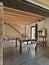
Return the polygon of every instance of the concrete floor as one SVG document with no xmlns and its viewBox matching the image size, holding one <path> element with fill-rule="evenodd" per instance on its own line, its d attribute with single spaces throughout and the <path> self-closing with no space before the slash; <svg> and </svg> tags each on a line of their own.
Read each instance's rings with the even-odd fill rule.
<svg viewBox="0 0 49 65">
<path fill-rule="evenodd" d="M 35 50 L 31 48 L 29 50 L 27 47 L 23 47 L 22 54 L 19 54 L 19 45 L 16 49 L 16 47 L 11 45 L 10 47 L 6 47 L 4 50 L 3 59 L 3 64 L 6 65 L 49 65 L 49 48 L 48 47 L 44 47 L 40 45 L 38 45 L 38 48 L 36 53 Z"/>
</svg>

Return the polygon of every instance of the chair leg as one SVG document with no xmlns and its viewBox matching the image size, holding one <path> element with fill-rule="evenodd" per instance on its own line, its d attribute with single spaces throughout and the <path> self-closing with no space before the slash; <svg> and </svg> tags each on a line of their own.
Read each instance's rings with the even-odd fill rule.
<svg viewBox="0 0 49 65">
<path fill-rule="evenodd" d="M 22 44 L 20 40 L 20 55 L 22 52 Z"/>
<path fill-rule="evenodd" d="M 36 43 L 35 51 L 37 51 L 37 45 Z"/>
</svg>

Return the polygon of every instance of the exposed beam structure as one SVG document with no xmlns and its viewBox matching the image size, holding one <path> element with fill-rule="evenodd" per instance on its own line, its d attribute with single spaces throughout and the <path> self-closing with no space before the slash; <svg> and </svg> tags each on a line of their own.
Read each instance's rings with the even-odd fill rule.
<svg viewBox="0 0 49 65">
<path fill-rule="evenodd" d="M 39 6 L 29 2 L 25 0 L 0 0 L 3 2 L 4 6 L 5 6 L 15 9 L 21 10 L 27 12 L 34 13 L 42 16 L 49 17 L 49 10 L 45 8 Z"/>
<path fill-rule="evenodd" d="M 31 24 L 38 21 L 42 21 L 42 20 L 46 19 L 46 17 L 34 14 L 26 12 L 19 10 L 14 9 L 12 8 L 4 7 L 4 21 L 9 23 L 18 24 Z"/>
</svg>

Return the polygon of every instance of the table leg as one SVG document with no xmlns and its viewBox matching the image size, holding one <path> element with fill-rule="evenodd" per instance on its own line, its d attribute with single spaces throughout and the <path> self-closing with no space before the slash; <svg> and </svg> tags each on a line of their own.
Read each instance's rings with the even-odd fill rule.
<svg viewBox="0 0 49 65">
<path fill-rule="evenodd" d="M 20 55 L 22 52 L 22 44 L 20 40 Z"/>
<path fill-rule="evenodd" d="M 16 40 L 16 48 L 17 46 L 17 38 Z"/>
<path fill-rule="evenodd" d="M 46 46 L 46 39 L 45 37 L 44 46 Z"/>
<path fill-rule="evenodd" d="M 27 40 L 27 44 L 28 46 L 28 42 Z"/>
<path fill-rule="evenodd" d="M 36 52 L 37 50 L 37 44 L 38 44 L 37 42 L 35 49 Z"/>
<path fill-rule="evenodd" d="M 37 46 L 36 44 L 35 51 L 37 50 Z"/>
</svg>

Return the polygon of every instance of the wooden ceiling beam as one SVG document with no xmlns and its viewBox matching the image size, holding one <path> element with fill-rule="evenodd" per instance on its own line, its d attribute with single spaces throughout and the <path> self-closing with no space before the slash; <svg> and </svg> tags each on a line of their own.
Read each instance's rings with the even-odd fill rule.
<svg viewBox="0 0 49 65">
<path fill-rule="evenodd" d="M 18 14 L 9 12 L 4 12 L 4 14 L 11 15 L 11 16 L 15 16 L 16 18 L 16 16 L 24 18 L 35 19 L 40 19 L 44 17 L 39 17 L 27 15 L 23 14 L 25 15 L 20 14 L 16 13 Z"/>
<path fill-rule="evenodd" d="M 12 21 L 10 20 L 7 21 L 6 19 L 5 23 L 8 23 L 16 25 L 17 24 L 23 24 L 21 25 L 31 24 L 31 22 L 27 22 L 20 20 L 22 21 L 16 20 L 16 23 L 15 21 L 13 22 L 14 21 L 10 22 Z M 18 21 L 19 21 L 19 22 L 18 23 Z M 35 22 L 35 21 L 34 20 L 34 22 Z"/>
<path fill-rule="evenodd" d="M 39 17 L 35 18 L 34 17 L 30 19 L 31 18 L 26 17 L 22 16 L 24 17 L 18 16 L 20 15 L 15 16 L 5 13 L 4 17 L 9 17 L 17 19 L 17 18 L 22 19 L 30 20 L 34 21 L 34 20 L 38 21 L 40 20 L 43 21 L 41 20 L 46 18 L 37 18 Z"/>
<path fill-rule="evenodd" d="M 8 21 L 9 20 L 12 24 L 12 20 L 14 24 L 14 22 L 18 23 L 16 22 L 22 22 L 29 23 L 37 21 L 38 20 L 30 20 L 18 18 L 16 18 L 4 17 L 4 21 Z"/>
<path fill-rule="evenodd" d="M 6 7 L 4 7 L 4 21 L 7 22 L 11 23 L 12 25 L 12 23 L 15 24 L 31 24 L 38 21 L 41 21 L 47 17 L 45 17 L 34 14 L 22 11 L 10 8 Z"/>
<path fill-rule="evenodd" d="M 27 15 L 25 14 L 32 16 L 42 17 L 46 18 L 44 16 L 36 15 L 36 14 L 23 11 L 16 9 L 11 8 L 7 7 L 4 6 L 4 8 L 3 6 L 4 10 L 10 12 L 8 11 L 12 12 L 20 14 L 18 13 L 20 13 L 24 15 L 24 14 Z"/>
<path fill-rule="evenodd" d="M 20 19 L 25 20 L 25 19 L 30 21 L 34 21 L 37 20 L 35 21 L 41 20 L 43 19 L 32 19 L 21 17 L 17 16 L 13 16 L 9 15 L 5 14 L 7 15 L 4 15 L 4 19 L 5 17 L 10 18 L 13 19 L 11 18 L 18 19 L 22 20 Z"/>
<path fill-rule="evenodd" d="M 45 18 L 46 18 L 46 17 L 34 14 L 35 13 L 30 13 L 19 10 L 13 9 L 8 7 L 4 7 L 4 11 L 6 12 L 15 13 L 15 15 L 18 14 L 26 16 L 30 15 L 28 16 L 33 17 L 31 16 L 42 18 L 40 17 Z"/>
</svg>

